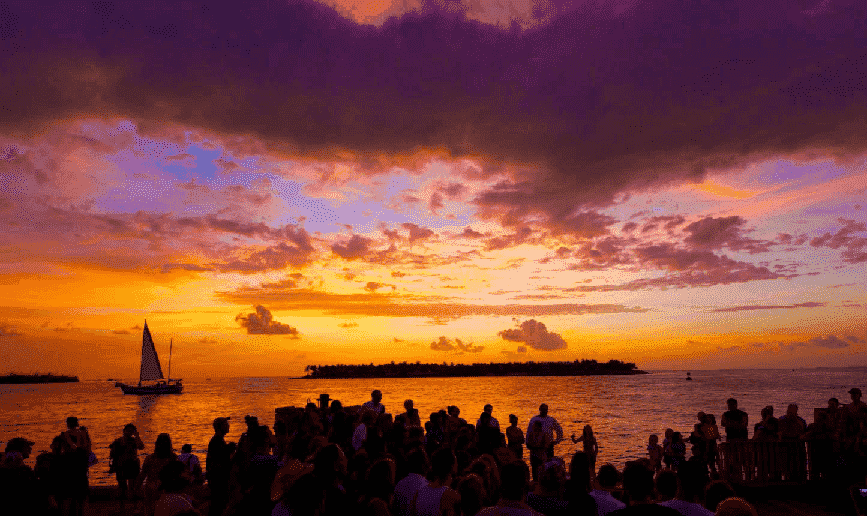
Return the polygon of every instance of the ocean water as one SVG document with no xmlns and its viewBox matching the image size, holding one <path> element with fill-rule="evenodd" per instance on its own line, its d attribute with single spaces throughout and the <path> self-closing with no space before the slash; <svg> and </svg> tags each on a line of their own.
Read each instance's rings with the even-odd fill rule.
<svg viewBox="0 0 867 516">
<path fill-rule="evenodd" d="M 247 414 L 258 416 L 261 424 L 273 425 L 275 407 L 301 406 L 325 393 L 349 406 L 367 401 L 372 389 L 381 389 L 388 412 L 401 413 L 404 399 L 413 399 L 424 421 L 430 413 L 452 404 L 461 408 L 461 417 L 475 423 L 485 403 L 491 403 L 503 430 L 508 424 L 508 414 L 516 414 L 524 432 L 530 417 L 537 413 L 539 404 L 545 402 L 564 429 L 566 440 L 556 447 L 556 454 L 565 458 L 580 448 L 567 438 L 573 432 L 580 435 L 584 425 L 591 424 L 599 442 L 598 465 L 609 461 L 621 467 L 628 460 L 643 457 L 649 434 L 663 434 L 666 427 L 689 433 L 699 410 L 716 415 L 718 423 L 728 397 L 735 397 L 750 417 L 750 426 L 758 420 L 761 407 L 774 405 L 776 415 L 784 414 L 788 403 L 799 403 L 801 416 L 812 423 L 814 408 L 825 407 L 830 396 L 848 402 L 847 390 L 854 386 L 865 390 L 865 369 L 800 369 L 796 370 L 742 370 L 692 371 L 693 381 L 686 381 L 683 371 L 655 371 L 648 375 L 581 377 L 505 377 L 401 379 L 313 380 L 281 378 L 224 378 L 185 380 L 184 394 L 147 397 L 125 395 L 110 381 L 88 381 L 72 384 L 0 385 L 0 446 L 13 437 L 25 437 L 36 442 L 30 464 L 41 451 L 47 451 L 52 438 L 65 429 L 65 417 L 74 415 L 89 430 L 99 462 L 90 469 L 91 485 L 105 485 L 115 482 L 108 474 L 108 444 L 121 435 L 124 424 L 135 423 L 149 453 L 159 432 L 169 432 L 176 449 L 189 442 L 202 459 L 213 431 L 211 424 L 215 417 L 231 416 L 231 430 L 227 440 L 237 440 L 245 427 L 243 417 Z"/>
</svg>

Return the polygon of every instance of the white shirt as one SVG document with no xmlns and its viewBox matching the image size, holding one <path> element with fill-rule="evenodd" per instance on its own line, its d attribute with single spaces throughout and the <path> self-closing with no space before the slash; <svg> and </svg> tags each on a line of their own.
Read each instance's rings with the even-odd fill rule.
<svg viewBox="0 0 867 516">
<path fill-rule="evenodd" d="M 497 419 L 492 416 L 491 415 L 490 421 L 490 425 L 491 427 L 499 429 L 499 423 Z M 479 427 L 481 423 L 481 419 L 478 419 L 476 425 L 477 429 Z"/>
<path fill-rule="evenodd" d="M 671 508 L 675 510 L 684 516 L 712 516 L 715 514 L 699 504 L 675 499 L 658 503 L 658 505 Z"/>
<path fill-rule="evenodd" d="M 198 457 L 194 454 L 190 453 L 182 453 L 178 456 L 178 460 L 182 462 L 187 465 L 190 472 L 194 471 L 196 466 L 200 466 L 200 461 Z"/>
<path fill-rule="evenodd" d="M 356 428 L 353 434 L 352 438 L 351 443 L 353 447 L 356 451 L 362 447 L 367 436 L 367 428 L 365 424 L 361 423 Z"/>
<path fill-rule="evenodd" d="M 362 404 L 362 411 L 368 411 L 366 410 L 372 411 L 378 415 L 384 413 L 385 409 L 384 405 L 380 402 L 381 403 L 375 403 L 371 400 L 366 402 Z"/>
<path fill-rule="evenodd" d="M 588 494 L 596 501 L 598 516 L 603 516 L 618 509 L 626 507 L 625 503 L 617 499 L 609 492 L 605 490 L 593 490 Z"/>
<path fill-rule="evenodd" d="M 394 507 L 395 509 L 394 516 L 408 516 L 410 513 L 412 499 L 421 487 L 427 485 L 427 481 L 425 477 L 416 473 L 411 473 L 396 484 L 394 490 Z"/>
<path fill-rule="evenodd" d="M 563 435 L 563 431 L 558 421 L 554 418 L 550 416 L 542 416 L 538 415 L 531 418 L 527 431 L 528 435 L 531 431 L 536 420 L 541 421 L 542 425 L 542 431 L 548 435 L 552 435 L 552 440 L 558 439 L 562 439 Z M 556 436 L 551 434 L 556 431 Z"/>
</svg>

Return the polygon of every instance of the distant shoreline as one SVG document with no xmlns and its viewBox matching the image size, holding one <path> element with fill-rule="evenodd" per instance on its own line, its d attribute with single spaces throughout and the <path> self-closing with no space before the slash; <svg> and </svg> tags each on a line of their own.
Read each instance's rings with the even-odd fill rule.
<svg viewBox="0 0 867 516">
<path fill-rule="evenodd" d="M 648 372 L 637 369 L 635 363 L 626 363 L 616 360 L 601 363 L 594 360 L 577 360 L 572 362 L 528 362 L 520 363 L 444 364 L 401 363 L 358 365 L 311 365 L 306 368 L 308 375 L 300 378 L 307 379 L 356 379 L 379 378 L 428 378 L 475 377 L 542 376 L 613 376 L 648 374 Z"/>
<path fill-rule="evenodd" d="M 56 375 L 50 373 L 46 374 L 20 374 L 12 373 L 6 375 L 0 376 L 0 384 L 31 384 L 54 383 L 68 383 L 79 382 L 79 378 L 76 376 Z"/>
</svg>

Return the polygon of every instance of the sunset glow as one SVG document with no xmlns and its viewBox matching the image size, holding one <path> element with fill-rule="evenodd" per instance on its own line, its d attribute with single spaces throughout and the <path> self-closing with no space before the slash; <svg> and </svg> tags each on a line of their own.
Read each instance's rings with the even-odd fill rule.
<svg viewBox="0 0 867 516">
<path fill-rule="evenodd" d="M 162 357 L 173 339 L 173 374 L 180 377 L 302 375 L 306 364 L 621 359 L 645 369 L 761 367 L 867 366 L 867 158 L 863 46 L 852 44 L 853 16 L 846 2 L 736 2 L 737 21 L 709 11 L 683 12 L 675 2 L 471 3 L 287 2 L 212 4 L 158 1 L 156 10 L 123 2 L 109 7 L 61 2 L 48 15 L 28 2 L 10 2 L 0 33 L 0 371 L 67 373 L 89 378 L 136 376 L 145 318 Z M 772 40 L 757 28 L 774 26 Z"/>
</svg>

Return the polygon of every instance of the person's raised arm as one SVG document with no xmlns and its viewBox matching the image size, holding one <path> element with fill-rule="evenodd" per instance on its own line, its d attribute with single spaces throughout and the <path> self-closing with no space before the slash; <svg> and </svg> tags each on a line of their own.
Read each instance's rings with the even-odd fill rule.
<svg viewBox="0 0 867 516">
<path fill-rule="evenodd" d="M 556 434 L 556 438 L 552 444 L 557 444 L 561 442 L 564 437 L 564 433 L 562 427 L 556 419 L 553 419 L 553 428 Z"/>
</svg>

